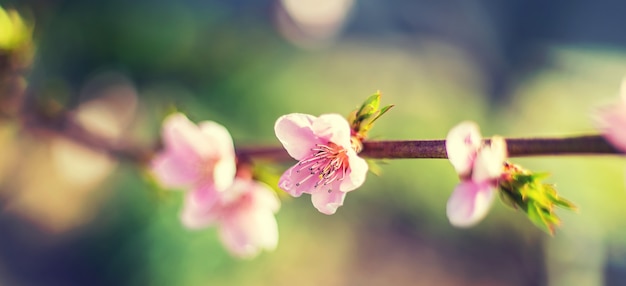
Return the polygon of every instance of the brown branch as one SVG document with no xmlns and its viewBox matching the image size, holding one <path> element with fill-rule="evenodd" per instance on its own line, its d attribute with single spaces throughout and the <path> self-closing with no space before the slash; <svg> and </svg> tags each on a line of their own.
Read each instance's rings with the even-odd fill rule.
<svg viewBox="0 0 626 286">
<path fill-rule="evenodd" d="M 612 146 L 601 135 L 591 135 L 562 138 L 510 138 L 506 139 L 509 157 L 550 156 L 597 155 L 623 155 L 623 153 Z M 363 151 L 359 154 L 363 157 L 375 159 L 399 159 L 422 158 L 432 158 L 439 159 L 448 157 L 445 146 L 445 140 L 413 140 L 411 141 L 369 141 L 363 142 Z M 277 161 L 289 160 L 291 158 L 282 147 L 248 147 L 246 148 L 238 148 L 238 154 L 249 157 L 267 159 Z M 489 139 L 484 141 L 488 143 Z"/>
<path fill-rule="evenodd" d="M 31 109 L 24 109 L 21 118 L 26 129 L 49 132 L 65 137 L 100 152 L 104 152 L 119 159 L 147 165 L 159 148 L 160 142 L 151 146 L 137 146 L 121 140 L 113 141 L 98 136 L 90 132 L 75 121 L 72 113 L 64 110 L 56 110 L 52 112 L 42 112 L 41 108 L 30 105 Z M 547 156 L 608 155 L 624 155 L 621 151 L 617 150 L 600 135 L 590 135 L 561 138 L 510 138 L 506 139 L 509 157 Z M 447 158 L 445 140 L 412 140 L 408 141 L 363 141 L 363 149 L 360 155 L 365 158 L 380 159 L 442 158 Z M 239 158 L 244 160 L 261 159 L 277 162 L 293 160 L 281 146 L 250 147 L 237 147 L 237 154 Z M 485 142 L 489 142 L 488 138 Z"/>
</svg>

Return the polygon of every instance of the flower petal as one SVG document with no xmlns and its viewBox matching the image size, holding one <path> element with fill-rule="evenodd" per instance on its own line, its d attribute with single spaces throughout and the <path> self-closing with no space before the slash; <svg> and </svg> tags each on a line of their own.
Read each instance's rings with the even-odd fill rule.
<svg viewBox="0 0 626 286">
<path fill-rule="evenodd" d="M 251 194 L 253 197 L 253 203 L 256 207 L 265 209 L 269 210 L 274 213 L 278 212 L 280 205 L 280 201 L 275 193 L 269 186 L 264 183 L 259 182 L 255 181 L 251 181 Z"/>
<path fill-rule="evenodd" d="M 361 186 L 365 181 L 368 169 L 368 165 L 366 161 L 358 156 L 352 149 L 348 149 L 349 170 L 347 176 L 341 183 L 340 187 L 340 191 L 347 192 L 355 189 Z"/>
<path fill-rule="evenodd" d="M 204 121 L 199 124 L 199 128 L 208 140 L 204 143 L 211 148 L 210 155 L 214 158 L 218 158 L 213 169 L 213 180 L 218 190 L 223 190 L 231 185 L 236 172 L 236 167 L 234 147 L 231 135 L 225 127 L 217 123 L 210 121 Z"/>
<path fill-rule="evenodd" d="M 460 227 L 471 227 L 483 219 L 488 212 L 493 202 L 495 191 L 494 193 L 493 186 L 487 183 L 478 184 L 471 181 L 464 181 L 457 186 L 448 201 L 447 206 L 447 215 L 450 222 L 453 226 Z"/>
<path fill-rule="evenodd" d="M 507 156 L 507 151 L 506 142 L 502 137 L 494 136 L 491 140 L 491 146 L 484 146 L 479 152 L 474 164 L 474 167 L 472 171 L 472 181 L 479 182 L 487 180 L 497 179 L 502 174 L 504 167 L 504 162 Z"/>
<path fill-rule="evenodd" d="M 162 135 L 164 146 L 166 150 L 171 150 L 179 156 L 191 159 L 205 158 L 210 152 L 211 148 L 206 143 L 207 139 L 197 126 L 192 122 L 182 113 L 175 113 L 164 119 L 162 130 Z"/>
<path fill-rule="evenodd" d="M 280 209 L 280 201 L 274 191 L 267 184 L 249 179 L 236 178 L 231 186 L 226 190 L 220 193 L 221 195 L 221 203 L 225 205 L 233 205 L 246 199 L 255 208 L 267 209 L 275 213 Z"/>
<path fill-rule="evenodd" d="M 199 175 L 196 166 L 193 161 L 186 157 L 169 150 L 166 150 L 162 153 L 157 155 L 151 162 L 151 169 L 160 183 L 167 188 L 187 188 L 194 182 L 195 182 Z"/>
<path fill-rule="evenodd" d="M 606 139 L 617 148 L 625 152 L 626 152 L 626 102 L 620 102 L 613 105 L 600 108 L 595 112 L 594 116 L 597 128 L 601 131 Z"/>
<path fill-rule="evenodd" d="M 198 179 L 199 173 L 196 165 L 199 163 L 206 152 L 206 148 L 199 144 L 203 141 L 203 137 L 198 128 L 181 113 L 177 113 L 169 116 L 164 120 L 162 128 L 162 135 L 164 146 L 164 150 L 159 154 L 155 158 L 151 163 L 151 167 L 156 176 L 165 187 L 177 188 L 181 187 L 185 188 Z"/>
<path fill-rule="evenodd" d="M 212 121 L 203 121 L 198 124 L 200 131 L 206 135 L 209 141 L 204 143 L 211 146 L 211 151 L 218 155 L 222 155 L 226 154 L 234 156 L 234 148 L 232 138 L 230 134 L 226 128 L 222 125 Z"/>
<path fill-rule="evenodd" d="M 446 149 L 448 158 L 458 174 L 463 177 L 469 175 L 478 149 L 480 148 L 482 141 L 478 126 L 474 122 L 466 121 L 459 124 L 450 130 L 446 138 Z"/>
<path fill-rule="evenodd" d="M 272 250 L 276 248 L 278 241 L 278 228 L 277 223 L 272 211 L 264 208 L 253 208 L 236 210 L 228 214 L 221 222 L 219 230 L 220 237 L 223 243 L 231 253 L 242 258 L 251 258 L 257 255 L 261 249 Z"/>
<path fill-rule="evenodd" d="M 291 156 L 296 160 L 300 160 L 310 153 L 311 149 L 318 141 L 317 137 L 316 137 L 311 129 L 313 121 L 317 118 L 311 115 L 298 113 L 291 113 L 293 114 L 284 115 L 277 119 L 274 129 L 277 137 L 289 154 Z"/>
<path fill-rule="evenodd" d="M 335 213 L 338 207 L 342 206 L 345 199 L 346 194 L 345 192 L 333 190 L 329 192 L 325 190 L 320 190 L 311 194 L 312 203 L 320 212 L 329 215 L 331 215 Z"/>
<path fill-rule="evenodd" d="M 298 197 L 302 195 L 302 193 L 309 193 L 315 189 L 315 183 L 318 181 L 316 177 L 318 175 L 311 174 L 306 168 L 301 171 L 298 171 L 303 168 L 300 164 L 296 164 L 284 172 L 281 176 L 279 180 L 279 187 L 283 190 L 290 194 L 291 196 Z"/>
<path fill-rule="evenodd" d="M 181 221 L 186 228 L 193 229 L 198 229 L 206 227 L 212 224 L 220 216 L 222 211 L 219 204 L 219 193 L 214 189 L 212 185 L 205 185 L 187 193 L 185 199 L 182 212 L 181 213 Z"/>
<path fill-rule="evenodd" d="M 338 114 L 323 114 L 313 121 L 312 128 L 315 135 L 321 139 L 323 143 L 332 142 L 346 149 L 352 149 L 350 138 L 351 134 L 350 125 L 344 117 Z"/>
</svg>

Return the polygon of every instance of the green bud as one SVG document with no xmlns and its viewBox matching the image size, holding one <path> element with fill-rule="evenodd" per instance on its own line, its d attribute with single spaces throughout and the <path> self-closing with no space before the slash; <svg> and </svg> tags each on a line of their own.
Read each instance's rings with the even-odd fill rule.
<svg viewBox="0 0 626 286">
<path fill-rule="evenodd" d="M 373 123 L 390 109 L 394 105 L 388 105 L 379 110 L 380 106 L 381 93 L 378 90 L 378 92 L 368 97 L 359 108 L 351 112 L 348 118 L 353 134 L 358 140 L 362 140 L 366 138 L 369 131 L 373 126 Z"/>
<path fill-rule="evenodd" d="M 556 226 L 560 225 L 561 222 L 555 212 L 555 208 L 559 207 L 571 210 L 576 210 L 576 206 L 571 202 L 559 196 L 554 186 L 550 184 L 546 184 L 542 182 L 549 175 L 545 173 L 533 173 L 518 166 L 509 163 L 505 163 L 505 171 L 499 183 L 500 195 L 503 202 L 507 205 L 525 212 L 530 221 L 538 227 L 553 236 Z"/>
</svg>

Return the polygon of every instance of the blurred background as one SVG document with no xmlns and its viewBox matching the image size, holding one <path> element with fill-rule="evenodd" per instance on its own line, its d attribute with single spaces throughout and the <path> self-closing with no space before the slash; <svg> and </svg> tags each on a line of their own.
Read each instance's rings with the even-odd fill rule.
<svg viewBox="0 0 626 286">
<path fill-rule="evenodd" d="M 73 130 L 53 120 L 64 109 L 78 124 L 112 145 L 150 146 L 158 140 L 160 119 L 175 106 L 195 121 L 214 120 L 228 127 L 237 145 L 278 145 L 273 133 L 274 119 L 289 112 L 347 114 L 377 89 L 383 92 L 383 103 L 397 106 L 380 120 L 370 135 L 374 139 L 443 139 L 449 129 L 464 119 L 478 122 L 485 136 L 559 136 L 594 133 L 591 114 L 595 108 L 618 100 L 619 84 L 626 71 L 625 3 L 617 1 L 510 1 L 310 0 L 154 1 L 0 0 L 1 7 L 18 9 L 34 25 L 35 55 L 24 77 L 3 88 L 3 109 L 16 111 L 11 92 L 25 90 L 22 110 L 39 112 L 17 120 L 9 116 L 0 120 L 0 285 L 626 285 L 626 218 L 625 159 L 613 156 L 513 159 L 530 170 L 550 172 L 561 194 L 579 205 L 579 213 L 558 212 L 564 223 L 553 238 L 539 231 L 522 215 L 497 202 L 485 221 L 470 229 L 453 229 L 445 215 L 446 200 L 459 180 L 447 160 L 395 160 L 382 163 L 382 176 L 369 175 L 365 185 L 349 195 L 344 206 L 333 216 L 322 215 L 312 207 L 309 198 L 285 199 L 277 218 L 280 232 L 279 248 L 249 261 L 232 258 L 221 245 L 214 229 L 188 231 L 177 220 L 183 194 L 160 189 L 147 178 L 145 170 L 58 133 Z M 275 166 L 279 174 L 287 165 Z"/>
</svg>

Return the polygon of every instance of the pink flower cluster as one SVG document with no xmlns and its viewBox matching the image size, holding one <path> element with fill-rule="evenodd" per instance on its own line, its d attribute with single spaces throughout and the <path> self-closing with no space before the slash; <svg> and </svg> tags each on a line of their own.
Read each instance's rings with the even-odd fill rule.
<svg viewBox="0 0 626 286">
<path fill-rule="evenodd" d="M 263 249 L 272 250 L 276 247 L 278 239 L 278 228 L 274 215 L 280 207 L 280 203 L 274 192 L 266 185 L 245 177 L 236 177 L 236 161 L 232 139 L 228 131 L 222 126 L 214 122 L 206 121 L 197 125 L 187 119 L 183 114 L 177 113 L 165 118 L 162 129 L 163 150 L 152 160 L 152 169 L 156 177 L 165 187 L 182 189 L 187 193 L 181 216 L 182 223 L 188 228 L 196 229 L 214 225 L 218 225 L 220 238 L 229 251 L 235 255 L 246 258 L 255 256 Z"/>
<path fill-rule="evenodd" d="M 338 207 L 342 206 L 347 193 L 359 187 L 364 183 L 368 167 L 367 162 L 358 156 L 351 143 L 351 129 L 346 119 L 337 114 L 325 114 L 318 117 L 306 114 L 293 113 L 280 117 L 275 124 L 275 132 L 277 137 L 291 157 L 299 161 L 296 165 L 288 169 L 280 178 L 279 187 L 294 197 L 298 197 L 305 193 L 311 194 L 312 203 L 320 212 L 329 215 L 335 213 Z"/>
<path fill-rule="evenodd" d="M 507 156 L 506 142 L 500 137 L 492 137 L 490 145 L 484 145 L 477 125 L 472 122 L 463 122 L 449 131 L 446 140 L 446 149 L 449 160 L 461 178 L 461 183 L 456 187 L 447 204 L 447 215 L 452 225 L 459 227 L 469 227 L 474 225 L 485 217 L 494 200 L 495 190 L 498 186 L 498 180 L 503 173 L 505 160 Z"/>
</svg>

